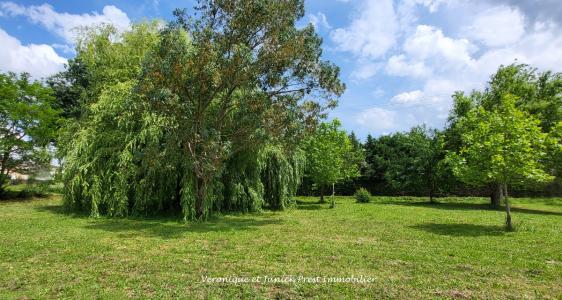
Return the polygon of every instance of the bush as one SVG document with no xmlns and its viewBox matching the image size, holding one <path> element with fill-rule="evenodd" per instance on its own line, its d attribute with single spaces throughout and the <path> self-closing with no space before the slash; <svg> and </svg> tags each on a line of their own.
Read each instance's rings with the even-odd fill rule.
<svg viewBox="0 0 562 300">
<path fill-rule="evenodd" d="M 40 198 L 46 197 L 49 193 L 49 187 L 48 183 L 40 183 L 38 184 L 31 184 L 26 186 L 16 194 L 16 198 L 22 199 L 26 199 L 35 197 Z"/>
<path fill-rule="evenodd" d="M 370 202 L 371 198 L 371 194 L 364 188 L 359 188 L 355 193 L 355 195 L 354 195 L 358 203 L 366 203 Z"/>
</svg>

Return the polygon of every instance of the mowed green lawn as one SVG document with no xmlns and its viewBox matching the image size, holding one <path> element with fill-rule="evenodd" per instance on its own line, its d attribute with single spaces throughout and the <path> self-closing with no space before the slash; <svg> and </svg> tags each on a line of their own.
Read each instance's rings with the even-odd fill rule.
<svg viewBox="0 0 562 300">
<path fill-rule="evenodd" d="M 203 223 L 183 223 L 176 218 L 128 219 L 91 218 L 62 213 L 59 198 L 55 196 L 48 199 L 14 202 L 0 202 L 0 298 L 182 298 L 305 298 L 309 297 L 330 298 L 345 296 L 360 298 L 545 298 L 562 299 L 562 199 L 516 199 L 513 215 L 518 231 L 506 233 L 502 229 L 504 211 L 487 210 L 486 199 L 470 198 L 454 198 L 438 199 L 442 204 L 428 205 L 423 198 L 374 198 L 374 203 L 358 204 L 350 197 L 338 197 L 335 210 L 318 204 L 316 198 L 300 198 L 298 207 L 282 212 L 222 216 Z M 298 282 L 278 283 L 264 282 L 265 276 L 284 278 L 313 277 L 373 277 L 372 283 L 312 283 Z M 262 278 L 260 283 L 203 283 L 202 276 Z"/>
</svg>

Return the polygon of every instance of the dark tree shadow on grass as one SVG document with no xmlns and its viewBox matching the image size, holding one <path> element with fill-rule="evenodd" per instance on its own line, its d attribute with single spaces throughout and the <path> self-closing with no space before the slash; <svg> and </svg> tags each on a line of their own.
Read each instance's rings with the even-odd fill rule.
<svg viewBox="0 0 562 300">
<path fill-rule="evenodd" d="M 303 204 L 301 205 L 297 205 L 297 209 L 302 210 L 320 210 L 325 208 L 320 204 Z"/>
<path fill-rule="evenodd" d="M 18 192 L 8 191 L 8 192 L 1 195 L 0 196 L 0 203 L 8 203 L 25 202 L 29 202 L 41 200 L 51 200 L 58 195 L 54 195 L 44 194 L 37 195 L 23 194 L 22 192 Z"/>
<path fill-rule="evenodd" d="M 497 209 L 491 207 L 490 204 L 484 203 L 468 203 L 450 202 L 442 203 L 416 202 L 394 201 L 386 201 L 380 203 L 389 204 L 407 206 L 418 207 L 422 207 L 435 209 L 452 210 L 482 210 L 501 211 L 505 211 L 505 207 L 501 207 Z M 562 216 L 562 212 L 548 211 L 532 209 L 518 207 L 516 203 L 514 207 L 512 203 L 511 211 L 513 212 L 530 214 Z"/>
<path fill-rule="evenodd" d="M 46 212 L 54 214 L 62 215 L 70 217 L 83 218 L 85 218 L 89 216 L 89 214 L 85 212 L 76 211 L 78 212 L 73 211 L 71 212 L 66 210 L 63 205 L 57 204 L 55 205 L 43 205 L 34 207 L 35 210 L 41 212 Z"/>
<path fill-rule="evenodd" d="M 451 210 L 493 210 L 489 204 L 481 203 L 468 203 L 438 202 L 431 203 L 429 202 L 423 202 L 415 201 L 417 202 L 395 201 L 384 201 L 383 204 L 389 204 L 405 206 L 418 207 L 423 207 L 436 209 Z"/>
<path fill-rule="evenodd" d="M 45 205 L 34 207 L 38 211 L 45 212 L 90 220 L 89 224 L 82 227 L 89 229 L 120 233 L 120 237 L 125 238 L 139 236 L 159 237 L 165 239 L 178 238 L 185 234 L 193 233 L 222 232 L 252 230 L 256 230 L 262 226 L 282 224 L 283 220 L 275 218 L 262 216 L 258 213 L 254 214 L 250 213 L 246 214 L 228 214 L 221 216 L 213 216 L 204 222 L 185 222 L 181 221 L 182 217 L 177 214 L 172 214 L 156 216 L 117 218 L 103 217 L 97 218 L 89 218 L 88 213 L 72 212 L 67 212 L 62 205 Z"/>
<path fill-rule="evenodd" d="M 476 237 L 479 236 L 500 236 L 505 234 L 504 228 L 500 226 L 492 226 L 469 224 L 446 224 L 429 223 L 425 224 L 421 224 L 412 226 L 409 227 L 419 230 L 441 235 L 454 236 Z"/>
<path fill-rule="evenodd" d="M 319 210 L 327 208 L 328 202 L 322 203 L 320 203 L 318 199 L 318 201 L 306 201 L 296 200 L 296 208 L 300 210 Z"/>
<path fill-rule="evenodd" d="M 283 221 L 279 219 L 257 219 L 248 217 L 240 219 L 221 218 L 204 222 L 189 222 L 185 223 L 176 221 L 162 220 L 138 219 L 111 219 L 105 218 L 97 220 L 93 220 L 91 224 L 84 226 L 86 229 L 100 230 L 111 232 L 120 233 L 123 238 L 139 236 L 158 237 L 166 239 L 178 238 L 184 235 L 192 233 L 222 232 L 256 230 L 262 226 L 281 224 Z"/>
<path fill-rule="evenodd" d="M 510 208 L 512 212 L 524 213 L 529 214 L 549 215 L 562 216 L 562 212 L 558 212 L 550 211 L 539 210 L 523 208 L 515 206 L 514 208 L 513 206 Z M 505 208 L 500 209 L 503 211 L 504 209 Z"/>
</svg>

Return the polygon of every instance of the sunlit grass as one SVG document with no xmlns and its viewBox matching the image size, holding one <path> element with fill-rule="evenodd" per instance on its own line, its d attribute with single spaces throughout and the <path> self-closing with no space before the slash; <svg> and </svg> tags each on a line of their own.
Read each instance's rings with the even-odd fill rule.
<svg viewBox="0 0 562 300">
<path fill-rule="evenodd" d="M 337 197 L 336 209 L 329 209 L 329 204 L 317 204 L 315 198 L 299 198 L 296 207 L 284 212 L 228 215 L 214 218 L 204 223 L 183 223 L 177 218 L 121 219 L 101 218 L 64 214 L 58 197 L 22 202 L 0 202 L 0 298 L 134 298 L 209 297 L 220 298 L 259 297 L 304 298 L 315 296 L 330 298 L 341 296 L 364 298 L 380 297 L 403 298 L 558 298 L 562 296 L 562 199 L 514 199 L 513 216 L 517 232 L 503 231 L 504 211 L 488 210 L 486 198 L 439 198 L 440 204 L 429 204 L 422 198 L 375 197 L 371 203 L 359 204 L 351 197 Z M 358 276 L 372 277 L 374 282 L 361 284 L 339 283 L 263 283 L 223 284 L 202 282 L 202 276 L 217 277 L 233 276 L 244 277 L 269 276 L 343 277 Z"/>
</svg>

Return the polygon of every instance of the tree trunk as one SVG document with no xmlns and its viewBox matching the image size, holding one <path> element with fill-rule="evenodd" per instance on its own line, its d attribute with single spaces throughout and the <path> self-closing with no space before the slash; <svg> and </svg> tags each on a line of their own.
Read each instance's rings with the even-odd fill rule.
<svg viewBox="0 0 562 300">
<path fill-rule="evenodd" d="M 318 203 L 325 203 L 324 196 L 324 187 L 323 184 L 320 188 L 320 202 Z"/>
<path fill-rule="evenodd" d="M 492 192 L 490 197 L 491 201 L 491 207 L 495 209 L 499 209 L 502 201 L 504 197 L 503 188 L 502 184 L 493 184 L 492 188 Z"/>
<path fill-rule="evenodd" d="M 4 173 L 5 171 L 7 176 L 8 175 L 8 171 L 6 165 L 8 161 L 9 155 L 10 153 L 7 151 L 6 150 L 3 154 L 2 158 L 0 162 L 0 175 L 4 175 Z"/>
<path fill-rule="evenodd" d="M 201 221 L 204 217 L 205 209 L 204 204 L 205 206 L 206 190 L 206 185 L 204 179 L 198 177 L 195 181 L 196 184 L 195 189 L 196 195 L 195 193 L 196 198 L 195 207 L 196 219 Z"/>
<path fill-rule="evenodd" d="M 433 203 L 431 204 L 435 203 L 434 200 L 432 191 L 430 191 L 429 194 L 430 203 Z"/>
<path fill-rule="evenodd" d="M 8 183 L 10 181 L 8 173 L 8 171 L 5 167 L 4 163 L 2 163 L 0 173 L 0 196 L 2 196 L 3 195 L 5 191 L 4 189 L 4 185 Z M 3 173 L 5 172 L 6 174 Z"/>
<path fill-rule="evenodd" d="M 333 182 L 332 186 L 332 190 L 331 203 L 330 208 L 335 208 L 335 185 Z"/>
<path fill-rule="evenodd" d="M 175 172 L 177 177 L 176 176 L 175 196 L 174 194 L 175 199 L 168 208 L 172 212 L 182 211 L 182 190 L 184 182 L 183 183 L 184 177 L 184 170 L 181 163 L 176 164 L 176 168 Z"/>
<path fill-rule="evenodd" d="M 1 196 L 4 192 L 4 184 L 5 184 L 10 181 L 9 180 L 9 172 L 6 166 L 8 156 L 9 152 L 4 152 L 4 153 L 0 161 L 0 194 Z"/>
<path fill-rule="evenodd" d="M 431 169 L 429 173 L 430 174 L 431 174 L 428 179 L 429 181 L 429 186 L 428 184 L 429 190 L 429 199 L 431 204 L 433 204 L 435 203 L 434 198 L 434 193 L 436 189 L 436 184 L 435 175 L 433 172 L 433 165 L 431 165 Z"/>
<path fill-rule="evenodd" d="M 510 207 L 507 190 L 507 184 L 505 184 L 503 188 L 504 188 L 504 197 L 506 212 L 506 228 L 508 231 L 512 231 L 513 229 L 510 211 Z"/>
</svg>

